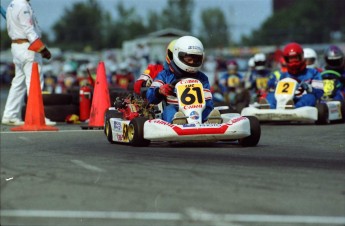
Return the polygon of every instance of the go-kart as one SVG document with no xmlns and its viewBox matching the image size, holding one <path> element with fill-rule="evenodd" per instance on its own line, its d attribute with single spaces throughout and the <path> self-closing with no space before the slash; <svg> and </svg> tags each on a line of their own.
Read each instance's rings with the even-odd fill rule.
<svg viewBox="0 0 345 226">
<path fill-rule="evenodd" d="M 318 110 L 326 111 L 325 112 L 325 114 L 328 115 L 328 120 L 325 121 L 325 123 L 335 122 L 339 121 L 340 122 L 345 122 L 345 104 L 344 100 L 334 100 L 333 98 L 335 95 L 336 89 L 339 84 L 340 86 L 340 82 L 338 80 L 341 76 L 338 72 L 331 70 L 326 70 L 321 73 L 321 76 L 323 80 L 323 84 L 324 94 L 322 98 L 321 99 L 320 103 L 324 106 Z"/>
<path fill-rule="evenodd" d="M 126 98 L 122 101 L 117 99 L 115 106 L 108 109 L 105 114 L 105 120 L 104 131 L 107 138 L 110 143 L 127 143 L 134 146 L 148 146 L 151 141 L 184 142 L 196 142 L 236 141 L 243 146 L 256 146 L 260 139 L 261 131 L 260 124 L 256 117 L 244 117 L 237 113 L 225 113 L 221 114 L 222 123 L 202 123 L 202 112 L 205 107 L 204 93 L 202 84 L 199 80 L 191 78 L 185 78 L 177 82 L 175 86 L 175 91 L 179 106 L 179 110 L 184 113 L 187 123 L 182 125 L 178 124 L 173 124 L 163 120 L 162 121 L 161 112 L 157 106 L 148 104 L 145 100 L 140 97 L 134 97 Z M 224 106 L 217 108 L 221 111 L 226 111 Z"/>
<path fill-rule="evenodd" d="M 291 78 L 284 78 L 278 82 L 277 87 L 274 94 L 277 102 L 277 106 L 276 109 L 269 109 L 269 104 L 260 104 L 258 103 L 250 104 L 249 107 L 243 109 L 241 113 L 242 116 L 253 116 L 257 117 L 261 121 L 286 121 L 309 122 L 313 122 L 317 124 L 326 124 L 333 120 L 340 120 L 342 117 L 340 102 L 336 103 L 332 101 L 328 102 L 324 102 L 322 101 L 316 104 L 316 106 L 306 106 L 298 108 L 294 108 L 294 106 L 290 104 L 293 99 L 295 95 L 300 95 L 305 91 L 300 88 L 297 81 Z"/>
</svg>

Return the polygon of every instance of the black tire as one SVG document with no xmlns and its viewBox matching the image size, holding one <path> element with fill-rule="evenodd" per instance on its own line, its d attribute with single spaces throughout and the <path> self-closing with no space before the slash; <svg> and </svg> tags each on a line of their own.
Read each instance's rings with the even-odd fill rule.
<svg viewBox="0 0 345 226">
<path fill-rule="evenodd" d="M 43 104 L 44 106 L 59 105 L 68 105 L 72 104 L 72 95 L 70 94 L 42 94 Z M 28 99 L 27 95 L 26 95 L 24 100 L 26 105 Z"/>
<path fill-rule="evenodd" d="M 117 111 L 118 110 L 111 109 L 107 109 L 105 113 L 104 119 L 105 125 L 107 121 L 109 121 L 110 118 L 122 118 L 123 116 L 123 114 L 122 113 Z M 104 127 L 104 132 L 106 135 L 106 127 Z"/>
<path fill-rule="evenodd" d="M 248 118 L 250 122 L 250 129 L 251 135 L 247 137 L 238 140 L 238 141 L 241 146 L 246 147 L 256 146 L 258 143 L 260 139 L 261 135 L 261 129 L 259 120 L 254 116 L 246 116 L 246 118 Z"/>
<path fill-rule="evenodd" d="M 236 112 L 240 114 L 241 114 L 241 113 L 243 109 L 244 108 L 248 106 L 245 102 L 240 102 L 236 104 Z"/>
<path fill-rule="evenodd" d="M 104 129 L 104 131 L 108 141 L 112 144 L 116 142 L 113 141 L 112 135 L 112 131 L 109 118 L 107 120 L 106 118 Z"/>
<path fill-rule="evenodd" d="M 144 123 L 149 119 L 145 117 L 139 117 L 131 120 L 130 124 L 129 122 L 128 135 L 129 143 L 134 146 L 140 146 L 142 147 L 147 146 L 150 144 L 150 140 L 148 140 L 144 139 Z"/>
<path fill-rule="evenodd" d="M 78 87 L 73 87 L 71 88 L 67 91 L 69 95 L 71 95 L 72 100 L 72 104 L 77 105 L 79 106 L 80 102 L 80 95 L 79 97 L 80 93 L 79 95 L 80 91 L 80 88 Z M 93 90 L 92 92 L 91 90 L 91 98 L 92 96 Z"/>
<path fill-rule="evenodd" d="M 329 114 L 328 107 L 326 103 L 318 103 L 316 106 L 318 113 L 318 119 L 314 122 L 316 123 L 314 124 L 321 125 L 329 124 L 330 120 L 329 122 Z"/>
<path fill-rule="evenodd" d="M 79 115 L 79 106 L 74 105 L 70 104 L 71 105 L 52 105 L 44 106 L 44 109 L 45 117 L 53 121 L 60 122 L 65 122 L 67 116 L 70 115 L 74 114 Z M 27 104 L 22 107 L 22 119 L 25 120 L 26 108 Z"/>
<path fill-rule="evenodd" d="M 340 101 L 341 105 L 341 110 L 342 120 L 341 118 L 340 122 L 345 123 L 345 101 Z"/>
</svg>

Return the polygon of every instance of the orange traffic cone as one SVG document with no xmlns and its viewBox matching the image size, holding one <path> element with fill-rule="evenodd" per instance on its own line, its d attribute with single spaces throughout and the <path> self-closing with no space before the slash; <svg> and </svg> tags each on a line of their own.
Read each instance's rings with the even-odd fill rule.
<svg viewBox="0 0 345 226">
<path fill-rule="evenodd" d="M 34 61 L 32 68 L 32 72 L 30 86 L 28 99 L 27 104 L 25 117 L 25 121 L 24 125 L 12 128 L 10 129 L 13 131 L 57 131 L 58 128 L 51 126 L 47 126 L 45 123 L 45 115 L 44 111 L 42 94 L 40 84 L 39 72 L 38 67 L 38 63 Z"/>
<path fill-rule="evenodd" d="M 88 126 L 81 126 L 83 130 L 84 129 L 103 129 L 104 127 L 104 115 L 106 111 L 110 106 L 110 98 L 107 80 L 106 77 L 105 67 L 104 62 L 99 62 L 96 75 L 96 81 L 94 85 L 94 91 L 93 95 L 89 122 Z"/>
</svg>

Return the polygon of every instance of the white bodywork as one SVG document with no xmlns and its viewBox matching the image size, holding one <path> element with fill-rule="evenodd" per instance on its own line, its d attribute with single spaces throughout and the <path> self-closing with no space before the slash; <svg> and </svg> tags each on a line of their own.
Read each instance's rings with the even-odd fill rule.
<svg viewBox="0 0 345 226">
<path fill-rule="evenodd" d="M 149 140 L 156 141 L 210 141 L 238 139 L 246 137 L 250 135 L 250 124 L 248 119 L 239 115 L 231 119 L 225 123 L 219 124 L 196 124 L 174 125 L 160 119 L 149 120 L 145 122 L 144 129 L 144 138 Z"/>
<path fill-rule="evenodd" d="M 252 104 L 248 107 L 244 108 L 241 113 L 242 116 L 253 116 L 257 117 L 261 121 L 316 121 L 318 118 L 318 111 L 316 107 L 307 106 L 294 109 L 284 109 L 287 107 L 292 107 L 287 105 L 288 101 L 293 99 L 295 94 L 297 92 L 297 82 L 293 79 L 289 78 L 285 78 L 278 82 L 277 87 L 275 91 L 275 97 L 277 101 L 277 105 L 276 109 L 260 109 L 261 105 L 257 103 Z"/>
<path fill-rule="evenodd" d="M 250 121 L 245 117 L 240 116 L 240 114 L 229 114 L 222 114 L 222 118 L 227 123 L 217 124 L 194 124 L 196 123 L 181 125 L 177 125 L 169 123 L 161 119 L 154 119 L 146 121 L 144 125 L 144 138 L 153 141 L 206 141 L 229 140 L 235 140 L 246 137 L 250 135 Z M 111 118 L 110 121 L 112 132 L 113 141 L 127 143 L 129 142 L 127 133 L 130 121 L 117 118 Z"/>
<path fill-rule="evenodd" d="M 250 106 L 248 107 L 243 109 L 241 113 L 241 115 L 246 116 L 253 116 L 257 117 L 260 121 L 316 121 L 318 118 L 318 113 L 317 108 L 313 107 L 303 107 L 295 109 L 258 109 L 258 108 L 254 106 Z"/>
<path fill-rule="evenodd" d="M 329 116 L 329 120 L 332 121 L 337 120 L 341 120 L 344 116 L 342 116 L 341 109 L 341 102 L 339 101 L 326 101 L 328 102 L 324 102 L 327 104 Z"/>
<path fill-rule="evenodd" d="M 148 120 L 143 124 L 143 138 L 152 141 L 207 141 L 230 140 L 236 140 L 247 137 L 251 135 L 251 127 L 250 120 L 247 118 L 235 113 L 230 113 L 222 114 L 223 123 L 219 124 L 210 124 L 202 123 L 202 111 L 204 110 L 206 103 L 204 98 L 203 87 L 199 80 L 193 79 L 183 79 L 177 83 L 175 87 L 180 111 L 183 112 L 188 122 L 187 124 L 181 125 L 172 124 L 159 118 Z M 112 141 L 119 142 L 129 143 L 128 132 L 130 121 L 119 118 L 109 118 L 112 134 Z"/>
</svg>

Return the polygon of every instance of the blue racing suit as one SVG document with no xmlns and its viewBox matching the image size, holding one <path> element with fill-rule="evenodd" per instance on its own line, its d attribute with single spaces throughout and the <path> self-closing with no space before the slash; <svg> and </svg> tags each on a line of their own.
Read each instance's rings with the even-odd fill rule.
<svg viewBox="0 0 345 226">
<path fill-rule="evenodd" d="M 174 115 L 178 110 L 178 99 L 174 96 L 169 96 L 165 97 L 159 93 L 159 87 L 165 84 L 171 84 L 177 79 L 178 79 L 172 71 L 168 69 L 164 68 L 157 76 L 154 80 L 151 86 L 147 91 L 146 96 L 150 104 L 158 104 L 165 99 L 166 105 L 162 113 L 162 119 L 170 123 L 172 122 Z M 206 107 L 203 112 L 202 117 L 202 122 L 206 121 L 209 114 L 213 109 L 213 104 L 212 95 L 210 89 L 210 85 L 207 77 L 204 73 L 200 72 L 195 73 L 192 78 L 198 79 L 202 83 L 204 91 L 204 95 L 206 103 Z"/>
<path fill-rule="evenodd" d="M 304 91 L 301 95 L 295 95 L 294 99 L 295 107 L 297 108 L 305 106 L 315 106 L 317 100 L 320 100 L 324 93 L 323 88 L 323 84 L 320 72 L 313 68 L 307 68 L 297 75 L 293 75 L 288 72 L 281 73 L 279 80 L 286 78 L 291 78 L 296 80 L 300 84 L 303 82 L 312 85 L 312 91 L 308 93 L 308 92 Z M 277 77 L 272 73 L 269 78 L 268 85 L 269 90 L 275 90 L 278 81 Z M 271 110 L 276 108 L 276 100 L 274 96 L 274 92 L 269 92 L 266 98 L 270 105 Z"/>
<path fill-rule="evenodd" d="M 219 80 L 219 87 L 222 93 L 229 93 L 227 92 L 232 91 L 241 86 L 242 86 L 243 80 L 243 76 L 239 73 L 231 74 L 227 72 L 228 73 L 223 74 Z M 228 81 L 230 77 L 234 76 L 238 78 L 238 80 L 239 84 L 232 84 L 230 83 L 232 82 Z M 235 86 L 237 87 L 234 87 Z"/>
</svg>

